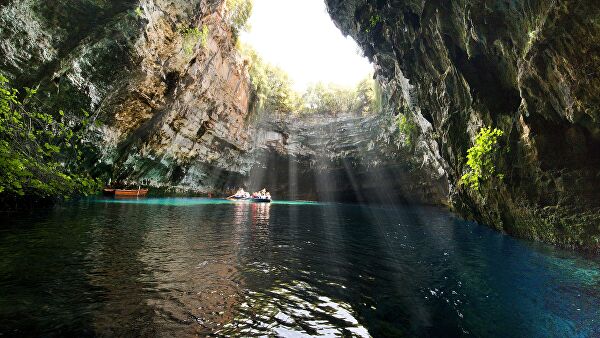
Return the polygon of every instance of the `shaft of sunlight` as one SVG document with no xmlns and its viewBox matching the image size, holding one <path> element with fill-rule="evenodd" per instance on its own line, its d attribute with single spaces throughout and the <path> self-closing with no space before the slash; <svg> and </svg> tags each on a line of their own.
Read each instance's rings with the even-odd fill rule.
<svg viewBox="0 0 600 338">
<path fill-rule="evenodd" d="M 295 156 L 289 156 L 288 163 L 288 192 L 290 200 L 298 200 L 298 168 Z"/>
</svg>

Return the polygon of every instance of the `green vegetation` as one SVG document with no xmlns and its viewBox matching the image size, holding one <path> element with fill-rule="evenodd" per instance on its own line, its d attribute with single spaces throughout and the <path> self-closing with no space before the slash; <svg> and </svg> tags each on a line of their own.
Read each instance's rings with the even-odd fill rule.
<svg viewBox="0 0 600 338">
<path fill-rule="evenodd" d="M 66 198 L 75 194 L 88 194 L 96 192 L 100 187 L 99 183 L 81 170 L 83 140 L 86 133 L 88 122 L 87 113 L 76 121 L 67 122 L 63 111 L 58 112 L 56 118 L 49 114 L 36 111 L 33 105 L 36 93 L 35 89 L 25 88 L 25 96 L 10 86 L 9 81 L 0 74 L 0 198 L 23 196 L 34 198 Z"/>
<path fill-rule="evenodd" d="M 239 49 L 249 63 L 249 73 L 254 91 L 257 97 L 258 110 L 275 113 L 312 114 L 325 114 L 336 115 L 342 113 L 349 113 L 357 115 L 367 115 L 381 110 L 380 90 L 376 81 L 369 77 L 363 80 L 354 88 L 347 88 L 331 84 L 319 83 L 309 87 L 304 93 L 299 93 L 293 89 L 292 82 L 285 71 L 267 63 L 249 46 L 239 45 Z"/>
<path fill-rule="evenodd" d="M 368 115 L 380 110 L 379 90 L 376 82 L 369 76 L 361 81 L 355 88 L 349 88 L 330 84 L 326 85 L 322 83 L 310 86 L 302 96 L 302 113 L 332 114 L 335 115 L 339 113 L 350 113 L 356 115 Z"/>
<path fill-rule="evenodd" d="M 536 29 L 528 32 L 528 38 L 523 50 L 523 55 L 527 55 L 533 46 L 539 39 L 539 31 L 540 30 Z"/>
<path fill-rule="evenodd" d="M 236 40 L 240 32 L 245 31 L 249 29 L 248 21 L 251 16 L 253 7 L 253 0 L 226 0 L 226 12 L 225 19 L 228 24 L 232 29 L 233 35 Z"/>
<path fill-rule="evenodd" d="M 378 15 L 373 15 L 369 18 L 369 22 L 367 28 L 364 30 L 368 33 L 372 30 L 377 26 L 377 24 L 381 22 L 381 17 Z"/>
<path fill-rule="evenodd" d="M 397 123 L 400 134 L 404 136 L 406 141 L 406 145 L 412 148 L 414 146 L 414 142 L 417 136 L 418 129 L 416 124 L 408 114 L 408 113 L 398 115 Z"/>
<path fill-rule="evenodd" d="M 475 140 L 475 145 L 468 150 L 467 159 L 467 164 L 470 169 L 461 179 L 461 183 L 465 184 L 475 191 L 479 191 L 481 181 L 487 180 L 493 177 L 503 178 L 503 174 L 496 174 L 495 163 L 499 153 L 500 148 L 498 142 L 498 138 L 503 136 L 504 132 L 496 128 L 484 127 L 480 131 Z"/>
<path fill-rule="evenodd" d="M 365 115 L 381 110 L 380 90 L 378 83 L 369 77 L 360 82 L 356 88 L 347 88 L 331 84 L 318 83 L 310 87 L 302 94 L 295 91 L 291 80 L 285 71 L 264 61 L 251 47 L 238 43 L 238 48 L 249 64 L 249 73 L 256 98 L 257 108 L 262 111 L 277 113 L 312 114 L 326 114 L 351 113 L 359 115 Z M 225 19 L 232 28 L 235 39 L 240 32 L 249 29 L 248 20 L 251 16 L 253 4 L 251 0 L 227 0 Z M 376 25 L 380 18 L 376 16 L 372 25 Z"/>
<path fill-rule="evenodd" d="M 290 113 L 298 110 L 299 106 L 299 97 L 292 88 L 292 83 L 287 74 L 279 68 L 264 62 L 260 56 L 249 46 L 239 45 L 238 47 L 243 55 L 249 63 L 249 73 L 253 89 L 257 99 L 257 108 L 261 111 L 265 111 L 277 113 Z"/>
<path fill-rule="evenodd" d="M 141 7 L 137 7 L 135 10 L 135 13 L 139 19 L 140 18 L 143 17 L 143 9 L 142 11 Z"/>
<path fill-rule="evenodd" d="M 203 25 L 201 30 L 197 27 L 190 28 L 180 29 L 181 34 L 183 38 L 183 48 L 186 54 L 192 54 L 193 50 L 199 39 L 202 47 L 205 47 L 208 41 L 209 29 L 207 25 Z"/>
</svg>

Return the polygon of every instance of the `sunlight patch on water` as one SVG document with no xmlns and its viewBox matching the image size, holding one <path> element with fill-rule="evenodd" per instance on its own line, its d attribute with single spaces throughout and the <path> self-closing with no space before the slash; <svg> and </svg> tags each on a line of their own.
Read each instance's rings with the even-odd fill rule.
<svg viewBox="0 0 600 338">
<path fill-rule="evenodd" d="M 241 307 L 239 315 L 234 322 L 225 326 L 225 331 L 233 329 L 248 335 L 270 335 L 290 337 L 329 336 L 339 336 L 351 334 L 356 337 L 370 337 L 368 330 L 360 324 L 350 305 L 344 302 L 322 295 L 307 283 L 299 281 L 295 281 L 291 283 L 283 283 L 279 286 L 264 292 L 248 292 L 247 299 Z"/>
</svg>

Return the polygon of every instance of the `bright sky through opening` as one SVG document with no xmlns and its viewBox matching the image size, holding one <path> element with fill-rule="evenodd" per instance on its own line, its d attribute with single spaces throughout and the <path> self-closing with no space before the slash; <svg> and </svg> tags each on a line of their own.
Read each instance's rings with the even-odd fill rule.
<svg viewBox="0 0 600 338">
<path fill-rule="evenodd" d="M 264 60 L 281 68 L 288 73 L 293 81 L 296 90 L 303 91 L 310 84 L 319 82 L 330 83 L 353 87 L 361 80 L 373 72 L 373 68 L 367 59 L 361 56 L 357 44 L 349 37 L 345 37 L 335 25 L 330 18 L 323 0 L 254 0 L 253 14 L 249 22 L 251 27 L 250 31 L 242 34 L 241 38 L 243 42 L 251 45 Z"/>
</svg>

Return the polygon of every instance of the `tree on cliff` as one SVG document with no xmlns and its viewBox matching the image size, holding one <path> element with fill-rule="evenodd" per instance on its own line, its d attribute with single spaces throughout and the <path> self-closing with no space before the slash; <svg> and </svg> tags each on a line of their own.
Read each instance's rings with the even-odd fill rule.
<svg viewBox="0 0 600 338">
<path fill-rule="evenodd" d="M 283 113 L 290 113 L 295 112 L 299 109 L 300 103 L 299 95 L 292 89 L 292 82 L 286 72 L 277 67 L 265 62 L 251 47 L 244 45 L 239 45 L 239 49 L 246 59 L 249 65 L 249 73 L 251 81 L 258 102 L 258 109 L 266 112 Z"/>
<path fill-rule="evenodd" d="M 302 96 L 301 113 L 315 114 L 329 114 L 336 115 L 342 113 L 348 113 L 356 115 L 367 115 L 378 111 L 378 97 L 379 93 L 376 87 L 376 83 L 371 77 L 367 77 L 360 82 L 356 87 L 345 87 L 333 84 L 328 84 L 318 83 L 309 87 Z"/>
<path fill-rule="evenodd" d="M 248 21 L 251 16 L 253 8 L 253 0 L 226 0 L 226 11 L 225 18 L 227 22 L 232 29 L 233 35 L 236 40 L 240 32 L 244 31 L 249 29 Z"/>
<path fill-rule="evenodd" d="M 333 84 L 318 83 L 308 87 L 304 92 L 300 93 L 293 89 L 293 84 L 288 74 L 283 70 L 264 61 L 251 46 L 239 43 L 238 48 L 247 61 L 249 74 L 258 105 L 258 110 L 275 113 L 312 114 L 323 114 L 332 115 L 343 114 L 366 115 L 380 111 L 380 91 L 375 80 L 370 76 L 364 79 L 355 87 L 346 87 Z"/>
</svg>

